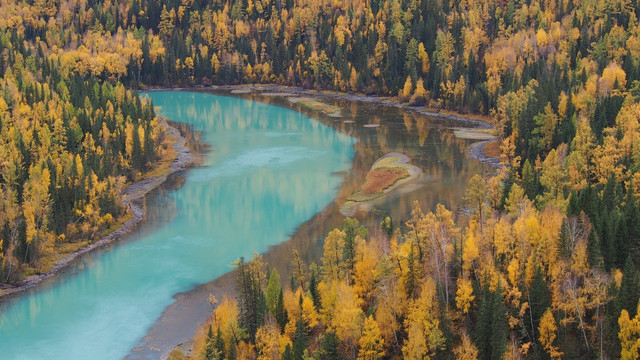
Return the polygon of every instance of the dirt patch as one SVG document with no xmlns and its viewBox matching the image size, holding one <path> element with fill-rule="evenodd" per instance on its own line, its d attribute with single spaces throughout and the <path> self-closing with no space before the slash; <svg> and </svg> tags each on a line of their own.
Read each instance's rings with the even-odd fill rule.
<svg viewBox="0 0 640 360">
<path fill-rule="evenodd" d="M 483 150 L 484 154 L 486 157 L 495 158 L 499 158 L 501 154 L 500 151 L 499 146 L 500 144 L 498 140 L 497 140 L 490 142 L 485 145 Z"/>
</svg>

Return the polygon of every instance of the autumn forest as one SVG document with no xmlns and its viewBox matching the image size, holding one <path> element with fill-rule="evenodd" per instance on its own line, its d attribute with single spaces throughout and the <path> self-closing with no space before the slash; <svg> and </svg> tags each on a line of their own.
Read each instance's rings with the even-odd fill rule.
<svg viewBox="0 0 640 360">
<path fill-rule="evenodd" d="M 409 219 L 380 218 L 379 231 L 369 231 L 352 218 L 326 235 L 320 263 L 305 264 L 294 251 L 290 278 L 283 278 L 259 257 L 235 262 L 237 296 L 210 299 L 215 309 L 193 338 L 193 359 L 558 359 L 563 358 L 638 359 L 640 353 L 640 2 L 629 0 L 210 0 L 0 0 L 0 279 L 0 283 L 12 284 L 49 269 L 60 255 L 93 242 L 130 217 L 121 190 L 158 169 L 153 165 L 172 155 L 165 122 L 157 118 L 150 101 L 139 98 L 137 90 L 155 87 L 268 84 L 390 98 L 406 105 L 450 113 L 479 115 L 491 122 L 499 142 L 500 167 L 486 176 L 474 175 L 464 194 L 466 214 L 460 217 L 442 205 L 426 210 L 417 203 Z M 170 357 L 177 359 L 187 356 L 175 350 Z"/>
</svg>

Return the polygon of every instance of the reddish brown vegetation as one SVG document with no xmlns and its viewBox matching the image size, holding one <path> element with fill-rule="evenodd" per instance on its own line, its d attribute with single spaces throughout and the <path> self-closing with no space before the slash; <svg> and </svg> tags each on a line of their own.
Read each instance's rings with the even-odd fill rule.
<svg viewBox="0 0 640 360">
<path fill-rule="evenodd" d="M 361 191 L 366 194 L 376 194 L 382 191 L 392 185 L 399 180 L 408 177 L 409 173 L 405 169 L 397 168 L 380 168 L 372 170 L 367 174 L 365 184 L 362 186 Z"/>
</svg>

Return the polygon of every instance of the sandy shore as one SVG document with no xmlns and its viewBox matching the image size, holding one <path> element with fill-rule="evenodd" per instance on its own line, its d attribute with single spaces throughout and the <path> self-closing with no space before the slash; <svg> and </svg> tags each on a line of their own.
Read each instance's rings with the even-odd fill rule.
<svg viewBox="0 0 640 360">
<path fill-rule="evenodd" d="M 167 135 L 176 139 L 173 147 L 177 154 L 177 156 L 170 165 L 168 173 L 157 177 L 147 178 L 141 180 L 128 186 L 123 192 L 123 204 L 130 207 L 133 217 L 122 225 L 119 229 L 103 237 L 97 241 L 87 246 L 80 249 L 60 260 L 56 264 L 53 268 L 42 274 L 30 276 L 26 279 L 17 285 L 5 287 L 0 294 L 0 298 L 19 293 L 28 289 L 36 285 L 42 281 L 53 276 L 80 256 L 110 243 L 135 229 L 136 225 L 144 218 L 145 212 L 142 206 L 143 197 L 148 193 L 166 181 L 167 177 L 171 174 L 185 169 L 194 162 L 195 156 L 187 146 L 187 139 L 181 135 L 180 131 L 170 125 L 163 120 L 161 124 L 165 127 Z"/>
</svg>

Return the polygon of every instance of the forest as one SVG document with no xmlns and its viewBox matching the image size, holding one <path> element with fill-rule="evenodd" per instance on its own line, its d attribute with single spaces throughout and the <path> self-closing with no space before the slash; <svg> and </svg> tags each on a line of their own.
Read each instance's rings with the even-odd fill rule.
<svg viewBox="0 0 640 360">
<path fill-rule="evenodd" d="M 70 251 L 98 239 L 102 233 L 127 216 L 122 204 L 121 190 L 151 168 L 151 163 L 159 155 L 164 129 L 155 117 L 151 104 L 142 101 L 135 90 L 129 90 L 120 82 L 100 79 L 64 69 L 55 53 L 42 41 L 30 41 L 26 39 L 27 30 L 22 26 L 9 28 L 3 23 L 0 35 L 0 178 L 0 283 L 15 283 L 27 276 L 48 270 L 58 259 L 60 253 Z"/>
<path fill-rule="evenodd" d="M 163 130 L 150 104 L 139 99 L 136 90 L 149 87 L 260 83 L 383 96 L 428 109 L 490 116 L 500 141 L 501 169 L 491 177 L 474 176 L 465 195 L 470 221 L 458 224 L 450 211 L 442 206 L 422 211 L 417 203 L 412 219 L 402 223 L 381 222 L 383 236 L 370 236 L 352 220 L 327 235 L 322 264 L 295 264 L 293 281 L 281 281 L 258 260 L 238 262 L 237 300 L 223 299 L 196 338 L 197 356 L 208 359 L 257 358 L 263 359 L 496 358 L 638 358 L 640 349 L 640 263 L 640 35 L 638 2 L 629 0 L 355 0 L 346 2 L 333 0 L 107 0 L 1 0 L 0 35 L 0 282 L 18 282 L 26 275 L 42 271 L 62 246 L 97 236 L 125 215 L 119 191 L 128 183 L 140 179 L 162 152 Z"/>
</svg>

